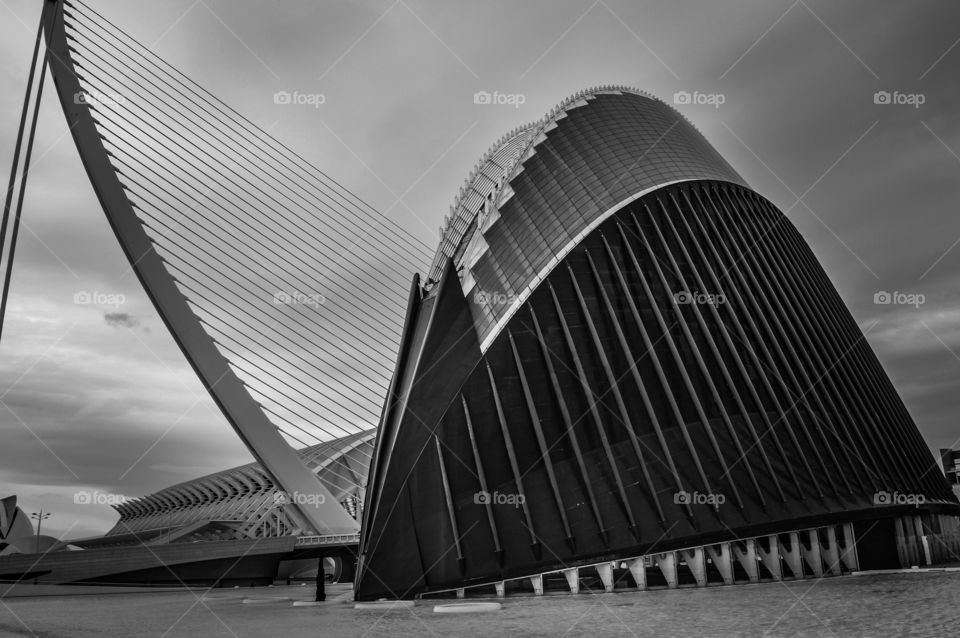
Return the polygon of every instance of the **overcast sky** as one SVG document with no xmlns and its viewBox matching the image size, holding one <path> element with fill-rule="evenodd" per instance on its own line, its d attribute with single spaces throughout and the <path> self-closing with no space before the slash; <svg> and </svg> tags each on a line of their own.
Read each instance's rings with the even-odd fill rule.
<svg viewBox="0 0 960 638">
<path fill-rule="evenodd" d="M 148 3 L 92 0 L 94 6 L 125 30 L 431 245 L 458 188 L 481 154 L 505 131 L 536 118 L 575 90 L 606 83 L 634 85 L 669 101 L 679 90 L 722 97 L 679 107 L 756 190 L 780 206 L 810 244 L 875 349 L 932 449 L 954 445 L 960 437 L 960 246 L 960 82 L 960 5 L 953 0 L 909 2 L 797 0 L 561 1 L 373 0 L 330 1 L 176 0 Z M 110 508 L 73 505 L 78 489 L 134 496 L 251 460 L 199 383 L 131 275 L 83 170 L 50 85 L 41 117 L 0 359 L 0 495 L 17 494 L 26 510 L 50 509 L 49 531 L 74 537 L 105 532 L 117 518 Z M 0 165 L 8 171 L 40 3 L 36 0 L 0 0 Z M 78 291 L 110 291 L 126 298 L 118 309 L 74 304 Z M 278 90 L 324 95 L 321 106 L 274 104 Z M 478 90 L 522 95 L 518 105 L 474 105 Z M 873 303 L 881 290 L 925 296 L 920 306 Z M 877 91 L 898 92 L 905 104 L 875 104 Z"/>
</svg>

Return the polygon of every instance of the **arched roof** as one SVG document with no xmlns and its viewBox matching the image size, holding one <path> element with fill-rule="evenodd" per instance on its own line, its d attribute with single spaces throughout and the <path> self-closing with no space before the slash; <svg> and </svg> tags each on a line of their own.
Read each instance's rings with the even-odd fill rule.
<svg viewBox="0 0 960 638">
<path fill-rule="evenodd" d="M 515 129 L 497 141 L 478 163 L 458 193 L 441 233 L 441 240 L 427 276 L 427 290 L 439 279 L 447 260 L 453 258 L 484 350 L 516 309 L 543 278 L 588 231 L 632 197 L 675 182 L 702 179 L 721 180 L 746 185 L 744 180 L 713 148 L 691 122 L 671 106 L 645 92 L 627 86 L 609 85 L 582 90 L 561 101 L 538 121 Z"/>
<path fill-rule="evenodd" d="M 134 529 L 151 529 L 181 524 L 199 517 L 204 518 L 214 517 L 242 520 L 262 509 L 262 503 L 276 488 L 268 473 L 255 462 L 214 473 L 168 487 L 148 495 L 116 504 L 114 508 L 121 514 L 121 519 L 110 534 L 124 533 Z M 371 448 L 377 431 L 370 429 L 301 449 L 296 452 L 302 463 L 323 482 L 335 483 L 337 478 L 334 463 L 364 446 Z"/>
</svg>

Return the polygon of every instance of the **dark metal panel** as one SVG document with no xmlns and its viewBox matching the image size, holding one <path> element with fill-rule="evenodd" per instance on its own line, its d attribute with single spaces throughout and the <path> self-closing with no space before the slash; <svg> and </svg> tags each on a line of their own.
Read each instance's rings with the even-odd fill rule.
<svg viewBox="0 0 960 638">
<path fill-rule="evenodd" d="M 367 493 L 371 496 L 367 502 L 375 504 L 382 492 L 383 469 L 388 461 L 391 452 L 386 441 L 387 423 L 392 420 L 392 413 L 399 399 L 397 392 L 401 372 L 407 367 L 412 344 L 413 330 L 416 324 L 421 298 L 420 276 L 415 274 L 412 278 L 404 324 L 394 371 L 385 397 L 368 475 Z M 361 547 L 368 542 L 370 532 L 369 517 L 364 517 L 361 526 Z M 360 560 L 362 564 L 363 557 L 361 552 Z M 360 564 L 357 569 L 363 569 Z"/>
<path fill-rule="evenodd" d="M 747 388 L 759 414 L 766 418 L 769 427 L 769 419 L 752 381 L 739 354 L 739 348 L 734 344 L 726 324 L 715 306 L 709 305 L 726 347 L 728 355 L 734 362 L 740 375 L 743 386 Z M 781 501 L 785 501 L 786 497 L 777 474 L 774 470 L 765 447 L 755 428 L 751 414 L 736 387 L 729 372 L 726 372 L 727 381 L 733 393 L 740 412 L 758 450 L 771 479 L 775 485 Z M 714 290 L 721 292 L 725 289 L 718 280 L 712 267 L 687 219 L 687 215 L 681 214 L 678 217 L 686 231 L 690 243 L 696 250 Z M 729 314 L 733 324 L 739 325 L 740 321 L 731 303 L 723 303 L 722 308 Z M 684 246 L 684 242 L 668 215 L 667 219 L 680 245 Z M 697 272 L 697 282 L 701 290 L 708 289 Z M 690 210 L 696 210 L 687 199 Z M 682 193 L 687 197 L 686 189 Z M 698 216 L 694 214 L 689 217 Z"/>
<path fill-rule="evenodd" d="M 448 515 L 457 556 L 458 563 L 460 563 L 461 573 L 464 568 L 464 557 L 461 545 L 461 536 L 457 522 L 449 481 L 443 456 L 441 444 L 438 437 L 434 437 L 435 447 L 438 460 L 445 503 Z"/>
<path fill-rule="evenodd" d="M 518 466 L 509 426 L 504 413 L 497 387 L 496 381 L 488 362 L 484 364 L 486 369 L 492 395 L 495 404 L 498 421 L 504 440 L 506 451 L 518 493 L 521 498 L 521 505 L 526 522 L 526 526 L 529 532 L 531 541 L 530 545 L 535 557 L 539 560 L 540 548 L 541 544 L 535 530 L 534 522 L 532 518 L 527 500 L 527 495 L 523 485 L 523 477 Z"/>
<path fill-rule="evenodd" d="M 618 467 L 613 454 L 608 437 L 594 399 L 594 393 L 585 374 L 576 345 L 571 335 L 560 304 L 553 287 L 548 280 L 547 286 L 552 298 L 561 328 L 571 355 L 582 391 L 595 427 L 602 443 L 606 458 L 615 481 L 621 502 L 630 524 L 631 531 L 636 530 L 637 522 L 625 490 L 620 469 Z"/>
<path fill-rule="evenodd" d="M 814 328 L 808 315 L 813 312 L 819 312 L 817 304 L 801 304 L 796 296 L 803 289 L 801 281 L 810 277 L 801 277 L 796 270 L 801 264 L 795 261 L 791 269 L 782 259 L 780 254 L 784 247 L 779 241 L 777 250 L 771 251 L 763 240 L 768 237 L 775 237 L 780 225 L 775 220 L 765 230 L 758 226 L 759 218 L 754 203 L 748 199 L 744 204 L 756 214 L 741 216 L 746 228 L 752 228 L 761 255 L 770 271 L 778 274 L 782 281 L 789 281 L 792 285 L 784 286 L 785 302 L 792 307 L 795 319 L 804 325 L 794 334 L 805 338 L 799 349 L 813 372 L 831 380 L 820 385 L 824 390 L 833 415 L 838 416 L 841 412 L 846 418 L 846 423 L 840 423 L 841 427 L 832 426 L 833 432 L 856 480 L 863 486 L 863 469 L 871 470 L 860 457 L 859 464 L 852 459 L 851 451 L 856 454 L 858 446 L 851 437 L 853 431 L 859 431 L 859 426 L 848 406 L 856 405 L 860 397 L 849 394 L 845 385 L 847 368 L 844 353 L 825 346 L 821 336 L 824 332 Z M 832 356 L 832 363 L 828 366 L 820 354 Z M 822 316 L 819 323 L 823 325 L 828 321 Z M 848 473 L 843 473 L 844 480 L 849 483 Z M 839 374 L 842 378 L 842 382 L 833 379 Z M 811 357 L 818 364 L 816 369 L 811 362 Z M 861 414 L 861 423 L 865 422 Z M 839 391 L 845 393 L 841 397 Z"/>
<path fill-rule="evenodd" d="M 742 498 L 731 475 L 730 470 L 704 408 L 693 385 L 689 374 L 684 374 L 684 381 L 694 402 L 697 412 L 714 453 L 723 470 L 722 478 L 725 478 L 735 497 L 739 508 L 743 508 Z M 693 355 L 713 397 L 722 416 L 726 415 L 709 372 L 706 367 L 684 317 L 676 303 L 669 303 L 673 310 L 676 321 L 686 341 L 687 347 Z M 653 248 L 646 236 L 640 223 L 635 215 L 631 214 L 641 245 L 645 248 L 649 263 L 652 265 L 663 289 L 669 293 L 671 289 L 660 265 L 662 258 Z M 672 350 L 679 366 L 683 365 L 676 345 L 672 337 L 667 333 L 668 344 L 674 343 Z M 643 203 L 642 207 L 648 220 L 654 225 L 653 214 L 647 205 Z M 674 271 L 679 277 L 679 272 L 675 261 L 670 261 Z M 672 260 L 668 247 L 664 244 L 664 254 Z M 658 227 L 654 226 L 658 233 Z"/>
<path fill-rule="evenodd" d="M 629 363 L 629 372 L 641 396 L 647 415 L 655 430 L 660 447 L 676 485 L 677 491 L 684 491 L 684 487 L 664 436 L 662 428 L 652 405 L 644 383 L 637 368 L 638 358 L 633 354 L 602 281 L 593 258 L 588 250 L 584 250 L 590 271 L 593 275 L 595 287 L 603 304 L 604 314 L 613 326 L 620 347 Z M 651 350 L 644 354 L 650 354 Z"/>
<path fill-rule="evenodd" d="M 486 480 L 486 476 L 476 439 L 473 425 L 468 406 L 465 398 L 461 395 L 461 400 L 466 421 L 466 425 L 477 470 L 478 477 L 481 489 L 486 494 L 490 493 L 489 487 Z M 492 504 L 489 499 L 484 503 L 489 526 L 498 560 L 502 565 L 503 551 L 497 526 L 492 507 Z"/>
<path fill-rule="evenodd" d="M 752 299 L 761 301 L 767 317 L 780 319 L 766 323 L 775 327 L 771 332 L 771 343 L 792 386 L 790 395 L 794 404 L 802 404 L 811 418 L 800 420 L 801 429 L 806 436 L 821 469 L 835 495 L 839 493 L 834 478 L 835 472 L 831 472 L 819 448 L 824 447 L 831 453 L 833 448 L 820 427 L 816 409 L 810 404 L 809 396 L 813 399 L 822 414 L 829 414 L 812 379 L 808 376 L 802 359 L 796 349 L 788 331 L 792 331 L 791 314 L 786 312 L 780 301 L 783 292 L 771 285 L 755 254 L 758 247 L 758 242 L 748 242 L 736 221 L 737 207 L 735 202 L 721 197 L 720 202 L 725 207 L 730 220 L 728 224 L 721 216 L 720 222 L 727 230 L 732 246 L 739 246 L 742 264 L 748 278 L 754 285 Z M 814 439 L 813 432 L 819 435 L 821 446 Z"/>
<path fill-rule="evenodd" d="M 847 333 L 852 341 L 851 358 L 856 364 L 856 371 L 860 377 L 859 396 L 862 402 L 868 391 L 879 389 L 886 401 L 880 401 L 883 418 L 905 441 L 910 441 L 916 468 L 924 476 L 927 487 L 933 491 L 943 491 L 938 470 L 932 472 L 929 450 L 915 426 L 913 420 L 873 352 L 869 347 L 864 336 L 837 294 L 830 286 L 822 269 L 808 250 L 799 250 L 800 258 L 808 264 L 811 275 L 808 281 L 820 291 L 823 299 L 835 309 L 836 324 L 840 330 Z M 793 232 L 787 238 L 788 246 L 798 241 Z M 867 412 L 871 411 L 872 404 L 866 404 Z M 828 335 L 835 338 L 839 335 Z"/>
<path fill-rule="evenodd" d="M 870 414 L 870 407 L 863 399 L 878 388 L 889 401 L 877 401 L 880 405 L 884 422 L 901 436 L 913 442 L 908 448 L 913 464 L 912 470 L 927 471 L 930 464 L 926 446 L 915 433 L 909 414 L 897 413 L 896 406 L 891 410 L 890 405 L 902 404 L 898 396 L 891 396 L 888 391 L 889 381 L 883 373 L 878 378 L 879 366 L 874 362 L 866 361 L 862 355 L 864 349 L 858 346 L 864 341 L 863 335 L 848 329 L 853 323 L 846 308 L 839 307 L 836 292 L 822 287 L 822 269 L 810 259 L 809 250 L 798 244 L 795 233 L 778 227 L 774 232 L 785 250 L 795 262 L 807 266 L 806 277 L 793 277 L 809 297 L 815 295 L 823 300 L 825 305 L 818 304 L 808 307 L 816 317 L 812 320 L 822 323 L 828 320 L 824 315 L 828 308 L 834 311 L 830 322 L 849 335 L 853 346 L 848 345 L 845 357 L 840 354 L 845 350 L 838 341 L 838 335 L 832 331 L 815 334 L 826 342 L 827 349 L 836 360 L 845 359 L 851 361 L 851 365 L 839 366 L 843 383 L 839 385 L 847 401 L 840 401 L 841 405 L 853 405 L 863 424 L 876 419 Z M 869 470 L 868 460 L 877 463 L 863 439 L 858 426 L 855 431 L 861 438 L 861 448 L 858 453 L 858 459 Z M 871 471 L 875 489 L 888 489 L 877 484 L 875 479 L 882 475 L 877 468 Z M 927 487 L 937 489 L 938 485 L 927 482 Z M 870 459 L 863 459 L 864 453 Z"/>
<path fill-rule="evenodd" d="M 742 271 L 741 262 L 743 258 L 733 258 L 730 246 L 737 246 L 721 235 L 717 229 L 723 218 L 718 212 L 716 225 L 712 216 L 705 216 L 711 228 L 718 236 L 717 245 L 721 246 L 730 265 L 720 277 L 734 273 L 746 297 L 750 302 L 751 309 L 744 309 L 744 315 L 750 324 L 767 362 L 765 369 L 767 373 L 762 375 L 764 379 L 772 377 L 785 392 L 785 400 L 789 402 L 787 410 L 784 410 L 776 393 L 771 393 L 779 416 L 774 426 L 781 421 L 785 424 L 789 436 L 806 470 L 811 483 L 820 499 L 824 496 L 823 492 L 805 452 L 788 418 L 788 411 L 796 415 L 798 424 L 803 422 L 803 417 L 797 408 L 798 401 L 790 400 L 794 394 L 787 385 L 780 373 L 782 367 L 790 365 L 779 348 L 764 312 L 760 310 L 755 297 L 756 291 L 752 292 Z M 776 366 L 768 346 L 772 347 L 780 357 L 783 366 Z M 761 336 L 754 321 L 754 316 L 764 328 L 765 336 Z M 737 294 L 737 299 L 742 303 L 744 298 Z M 797 482 L 798 490 L 802 484 Z"/>
<path fill-rule="evenodd" d="M 683 362 L 680 356 L 670 332 L 671 328 L 666 322 L 657 304 L 653 293 L 626 233 L 624 225 L 618 221 L 616 226 L 633 268 L 634 275 L 638 278 L 642 285 L 645 297 L 650 305 L 675 364 L 680 371 L 681 379 L 689 394 L 692 402 L 699 406 L 696 394 L 691 384 Z M 706 492 L 713 493 L 711 485 L 692 439 L 685 420 L 680 411 L 671 388 L 668 395 L 671 405 L 675 414 L 676 424 L 681 430 L 690 455 L 696 467 Z M 646 334 L 642 321 L 633 304 L 634 315 L 638 325 L 644 335 Z M 671 387 L 670 383 L 664 380 L 663 387 Z M 647 346 L 653 352 L 653 343 Z M 621 280 L 622 285 L 626 288 L 626 282 Z M 650 342 L 649 338 L 645 338 L 645 342 Z M 698 414 L 703 411 L 698 409 Z"/>
<path fill-rule="evenodd" d="M 566 534 L 567 541 L 571 551 L 575 551 L 575 542 L 570 527 L 565 506 L 559 490 L 550 451 L 545 439 L 539 416 L 535 405 L 521 360 L 511 331 L 507 329 L 507 336 L 519 376 L 524 397 L 535 434 L 542 461 L 546 471 L 552 494 Z"/>
<path fill-rule="evenodd" d="M 724 289 L 733 298 L 734 304 L 727 304 L 733 317 L 732 324 L 742 345 L 746 351 L 767 396 L 773 404 L 778 416 L 776 422 L 772 421 L 756 389 L 755 384 L 748 384 L 766 427 L 763 437 L 770 433 L 799 494 L 803 496 L 803 489 L 794 469 L 792 462 L 778 436 L 775 427 L 781 420 L 785 420 L 786 414 L 768 376 L 776 378 L 775 367 L 763 366 L 755 350 L 760 350 L 768 362 L 772 362 L 772 357 L 766 347 L 766 343 L 757 326 L 735 282 L 731 281 Z M 736 267 L 736 262 L 722 242 L 713 241 L 700 218 L 707 219 L 712 229 L 717 230 L 713 224 L 708 210 L 712 210 L 714 214 L 719 214 L 713 200 L 708 196 L 705 201 L 713 208 L 707 209 L 703 201 L 698 200 L 701 205 L 702 215 L 692 217 L 706 239 L 704 243 L 709 249 L 718 269 L 728 264 L 719 275 L 713 275 L 719 287 L 721 278 L 728 278 L 731 272 L 738 274 L 737 280 L 747 291 Z M 745 322 L 754 338 L 755 347 L 750 347 L 751 341 L 743 328 Z M 717 251 L 717 245 L 721 245 L 728 260 L 723 261 Z M 741 310 L 742 321 L 736 317 L 735 306 Z M 785 422 L 789 433 L 790 429 L 789 422 Z M 765 374 L 768 371 L 775 371 L 772 375 Z M 790 433 L 790 437 L 795 443 L 795 439 Z"/>
<path fill-rule="evenodd" d="M 603 543 L 607 546 L 606 530 L 594 491 L 592 482 L 587 471 L 579 441 L 556 373 L 553 362 L 553 355 L 547 345 L 542 332 L 539 321 L 532 305 L 528 307 L 538 341 L 557 404 L 561 414 L 564 430 L 569 437 L 586 494 Z"/>
<path fill-rule="evenodd" d="M 737 452 L 737 461 L 744 460 L 750 478 L 759 494 L 759 487 L 752 467 L 736 432 L 713 377 L 690 327 L 685 320 L 680 303 L 672 303 L 674 310 L 689 348 L 693 354 L 724 424 L 729 431 Z M 656 220 L 655 216 L 651 214 L 648 220 L 660 242 L 662 254 L 666 256 L 678 279 L 684 292 L 690 293 L 695 291 L 688 284 L 681 268 Z M 698 303 L 691 303 L 689 306 L 699 327 L 716 360 L 717 365 L 728 382 L 730 377 L 703 318 Z M 717 452 L 724 467 L 724 474 L 734 490 L 739 506 L 743 508 L 742 502 L 733 479 L 732 468 L 726 466 L 725 458 Z M 681 244 L 689 268 L 699 278 L 695 266 Z M 669 216 L 662 199 L 657 197 L 657 205 L 668 221 Z M 732 393 L 737 391 L 731 380 L 728 384 Z M 715 447 L 719 448 L 719 444 L 714 443 Z M 712 429 L 709 431 L 713 437 Z"/>
<path fill-rule="evenodd" d="M 822 392 L 824 377 L 816 375 L 810 354 L 816 355 L 817 351 L 806 343 L 802 343 L 795 324 L 799 322 L 797 311 L 790 302 L 791 288 L 773 279 L 769 261 L 765 253 L 767 230 L 757 236 L 751 246 L 749 257 L 753 263 L 757 265 L 757 277 L 769 291 L 779 291 L 779 294 L 769 294 L 781 320 L 779 324 L 787 347 L 794 358 L 795 368 L 803 384 L 805 396 L 812 396 L 820 412 L 811 412 L 812 421 L 806 428 L 816 430 L 828 454 L 833 468 L 837 468 L 837 472 L 831 472 L 827 474 L 836 495 L 834 474 L 839 474 L 849 493 L 853 490 L 835 452 L 836 442 L 840 442 L 842 451 L 847 449 L 838 435 L 831 439 L 824 430 L 830 417 L 839 417 L 839 412 L 830 395 Z M 750 205 L 734 195 L 736 201 L 740 202 L 740 206 L 730 206 L 735 215 L 739 215 L 741 228 L 746 228 L 757 216 L 751 213 Z M 785 334 L 782 329 L 784 325 L 788 329 Z M 770 229 L 776 226 L 778 222 L 774 222 Z M 829 406 L 825 405 L 824 398 Z"/>
<path fill-rule="evenodd" d="M 626 429 L 647 485 L 650 500 L 654 505 L 661 521 L 665 520 L 664 513 L 651 477 L 649 468 L 637 436 L 637 429 L 630 417 L 618 385 L 618 380 L 614 375 L 607 356 L 588 307 L 585 301 L 574 271 L 567 263 L 567 270 L 575 291 L 582 313 L 586 320 L 596 354 L 600 361 L 606 376 L 608 385 L 608 391 L 613 395 L 620 414 L 621 425 Z"/>
</svg>

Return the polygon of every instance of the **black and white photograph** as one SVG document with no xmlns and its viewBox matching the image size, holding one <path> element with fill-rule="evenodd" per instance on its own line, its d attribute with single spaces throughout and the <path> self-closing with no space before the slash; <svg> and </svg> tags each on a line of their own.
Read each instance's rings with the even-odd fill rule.
<svg viewBox="0 0 960 638">
<path fill-rule="evenodd" d="M 951 0 L 283 0 L 0 0 L 0 351 L 0 638 L 519 637 L 944 637 L 960 635 L 960 4 Z"/>
</svg>

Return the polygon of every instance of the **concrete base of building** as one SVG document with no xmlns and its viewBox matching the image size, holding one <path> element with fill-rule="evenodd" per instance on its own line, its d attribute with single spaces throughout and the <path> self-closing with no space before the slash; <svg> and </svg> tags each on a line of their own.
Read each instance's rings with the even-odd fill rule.
<svg viewBox="0 0 960 638">
<path fill-rule="evenodd" d="M 960 554 L 960 518 L 941 514 L 920 513 L 871 521 L 862 521 L 809 528 L 638 556 L 627 556 L 494 582 L 422 594 L 419 598 L 445 598 L 498 597 L 533 595 L 595 593 L 728 585 L 828 577 L 880 571 L 898 572 L 951 561 Z"/>
<path fill-rule="evenodd" d="M 898 557 L 901 568 L 928 566 L 956 561 L 960 553 L 960 518 L 952 516 L 916 514 L 897 517 L 894 521 Z"/>
</svg>

